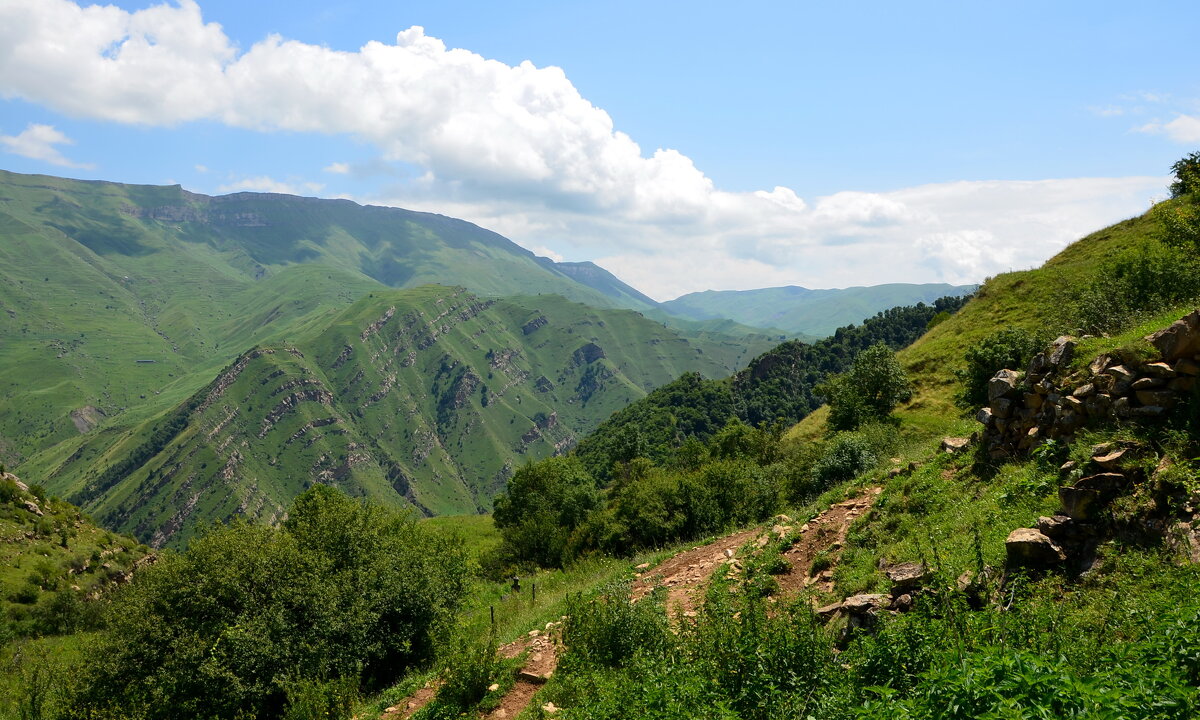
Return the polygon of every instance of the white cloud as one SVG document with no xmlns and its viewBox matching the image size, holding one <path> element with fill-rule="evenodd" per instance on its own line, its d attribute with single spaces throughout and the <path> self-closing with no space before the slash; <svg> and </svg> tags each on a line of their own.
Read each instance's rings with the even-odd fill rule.
<svg viewBox="0 0 1200 720">
<path fill-rule="evenodd" d="M 446 44 L 415 26 L 397 34 L 394 43 L 370 42 L 352 53 L 270 36 L 242 52 L 215 23 L 205 23 L 194 0 L 129 13 L 116 7 L 82 7 L 68 0 L 3 0 L 0 4 L 0 95 L 20 98 L 76 116 L 143 125 L 166 126 L 202 120 L 266 132 L 283 131 L 348 135 L 378 149 L 378 160 L 361 164 L 332 163 L 324 171 L 387 178 L 375 163 L 416 167 L 419 179 L 393 174 L 394 185 L 366 199 L 463 217 L 500 232 L 539 252 L 594 258 L 650 295 L 661 299 L 692 290 L 790 284 L 827 287 L 894 281 L 979 280 L 984 275 L 1040 262 L 1071 240 L 1093 229 L 1144 210 L 1152 193 L 1163 191 L 1165 178 L 1070 179 L 1029 182 L 971 182 L 931 185 L 885 193 L 841 192 L 807 202 L 786 186 L 754 192 L 724 192 L 682 153 L 666 148 L 647 153 L 576 89 L 560 68 L 505 64 Z M 322 186 L 262 177 L 235 180 L 219 189 L 317 193 Z M 1192 132 L 1179 118 L 1161 131 L 1175 134 Z"/>
<path fill-rule="evenodd" d="M 1200 142 L 1200 116 L 1180 114 L 1170 121 L 1165 123 L 1157 122 L 1149 123 L 1138 128 L 1138 131 L 1155 134 L 1164 134 L 1174 141 L 1180 143 L 1195 143 Z"/>
<path fill-rule="evenodd" d="M 323 172 L 344 175 L 350 174 L 351 168 L 349 164 L 342 162 L 334 162 L 323 168 Z"/>
<path fill-rule="evenodd" d="M 536 255 L 547 258 L 561 264 L 565 259 L 563 255 L 550 248 L 542 246 L 527 248 Z"/>
<path fill-rule="evenodd" d="M 62 155 L 56 145 L 71 145 L 75 142 L 51 125 L 30 123 L 22 132 L 14 136 L 0 136 L 0 143 L 7 152 L 31 159 L 44 161 L 59 166 L 77 168 L 90 168 L 94 165 L 73 162 Z"/>
<path fill-rule="evenodd" d="M 251 192 L 257 192 L 300 195 L 310 195 L 318 193 L 324 188 L 323 184 L 308 182 L 294 183 L 279 181 L 267 176 L 255 176 L 237 180 L 220 186 L 216 189 L 218 193 Z"/>
<path fill-rule="evenodd" d="M 209 168 L 202 164 L 195 164 L 194 168 L 197 172 L 203 174 L 208 172 Z"/>
</svg>

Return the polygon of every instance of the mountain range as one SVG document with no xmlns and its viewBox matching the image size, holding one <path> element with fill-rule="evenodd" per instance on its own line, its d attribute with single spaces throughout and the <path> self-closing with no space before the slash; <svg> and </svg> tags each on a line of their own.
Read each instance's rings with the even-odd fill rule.
<svg viewBox="0 0 1200 720">
<path fill-rule="evenodd" d="M 726 316 L 656 302 L 593 263 L 555 263 L 471 223 L 434 214 L 287 195 L 247 193 L 210 197 L 172 186 L 137 186 L 0 172 L 0 460 L 84 507 L 105 524 L 157 545 L 184 542 L 198 521 L 242 515 L 277 519 L 292 498 L 313 482 L 333 482 L 348 492 L 439 514 L 485 511 L 515 465 L 566 449 L 615 411 L 687 371 L 724 378 L 789 336 L 810 338 L 805 330 L 786 331 L 747 312 L 754 324 Z M 892 302 L 904 292 L 874 293 L 875 302 Z"/>
</svg>

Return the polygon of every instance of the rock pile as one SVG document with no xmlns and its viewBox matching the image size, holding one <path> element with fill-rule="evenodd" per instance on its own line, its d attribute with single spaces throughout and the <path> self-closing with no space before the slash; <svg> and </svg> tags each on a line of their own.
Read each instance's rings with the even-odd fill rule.
<svg viewBox="0 0 1200 720">
<path fill-rule="evenodd" d="M 1092 448 L 1092 456 L 1083 469 L 1089 473 L 1068 486 L 1059 487 L 1060 511 L 1052 517 L 1039 517 L 1036 528 L 1017 528 L 1006 539 L 1007 566 L 1011 569 L 1021 568 L 1036 569 L 1065 565 L 1078 572 L 1090 566 L 1095 548 L 1112 530 L 1103 524 L 1103 512 L 1110 502 L 1145 480 L 1145 472 L 1137 465 L 1140 449 L 1135 446 L 1106 444 Z M 1076 469 L 1069 463 L 1062 468 L 1067 474 Z"/>
<path fill-rule="evenodd" d="M 1194 391 L 1200 370 L 1200 310 L 1196 310 L 1167 328 L 1145 338 L 1158 350 L 1159 360 L 1138 364 L 1124 364 L 1117 358 L 1105 355 L 1095 358 L 1083 373 L 1067 374 L 1077 346 L 1076 340 L 1068 336 L 1057 338 L 1049 349 L 1035 356 L 1024 373 L 1010 369 L 1000 370 L 988 384 L 988 405 L 979 411 L 976 419 L 983 425 L 982 444 L 992 458 L 1008 457 L 1028 451 L 1047 439 L 1060 438 L 1069 439 L 1091 419 L 1151 419 L 1159 417 Z"/>
<path fill-rule="evenodd" d="M 909 562 L 890 566 L 885 569 L 885 573 L 892 582 L 891 592 L 887 594 L 862 594 L 849 597 L 839 602 L 819 608 L 815 611 L 820 620 L 828 621 L 840 616 L 845 617 L 847 622 L 845 633 L 848 634 L 859 628 L 872 627 L 881 612 L 905 612 L 913 607 L 913 596 L 931 579 L 931 573 L 923 563 Z"/>
</svg>

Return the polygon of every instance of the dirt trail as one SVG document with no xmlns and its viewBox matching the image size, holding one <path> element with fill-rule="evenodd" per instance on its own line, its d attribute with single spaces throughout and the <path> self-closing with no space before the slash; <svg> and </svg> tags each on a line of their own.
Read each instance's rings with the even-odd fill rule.
<svg viewBox="0 0 1200 720">
<path fill-rule="evenodd" d="M 637 600 L 649 595 L 656 586 L 668 587 L 667 608 L 669 612 L 694 612 L 700 600 L 696 591 L 703 586 L 717 569 L 725 563 L 738 548 L 754 539 L 763 530 L 756 528 L 735 533 L 675 555 L 653 568 L 641 568 L 632 588 L 632 599 Z M 498 707 L 483 717 L 493 720 L 514 718 L 528 707 L 537 691 L 549 680 L 556 668 L 560 651 L 559 623 L 542 630 L 537 630 L 499 648 L 497 653 L 504 658 L 514 658 L 528 652 L 527 659 L 519 673 L 515 684 L 505 695 Z M 388 709 L 382 716 L 385 720 L 406 720 L 426 705 L 436 695 L 436 684 L 431 682 L 403 701 Z"/>
<path fill-rule="evenodd" d="M 674 614 L 677 610 L 686 613 L 694 612 L 700 601 L 696 591 L 709 580 L 715 570 L 727 561 L 737 549 L 762 532 L 758 527 L 720 538 L 711 543 L 682 552 L 668 559 L 656 567 L 646 569 L 638 575 L 632 589 L 632 599 L 636 601 L 648 595 L 658 586 L 668 587 L 666 606 L 668 613 Z"/>
<path fill-rule="evenodd" d="M 527 652 L 528 656 L 517 676 L 515 684 L 503 697 L 498 707 L 483 717 L 498 720 L 515 717 L 529 705 L 534 695 L 550 678 L 557 667 L 559 648 L 559 634 L 560 624 L 553 624 L 544 631 L 533 631 L 536 635 L 526 636 L 501 647 L 498 652 L 503 657 L 511 659 Z"/>
<path fill-rule="evenodd" d="M 792 596 L 804 589 L 815 586 L 822 593 L 833 592 L 833 565 L 815 574 L 811 572 L 814 561 L 822 552 L 839 553 L 845 542 L 848 530 L 853 521 L 868 511 L 882 491 L 881 486 L 866 489 L 860 496 L 835 504 L 815 518 L 802 526 L 799 540 L 781 556 L 791 565 L 788 572 L 777 577 L 782 597 Z"/>
</svg>

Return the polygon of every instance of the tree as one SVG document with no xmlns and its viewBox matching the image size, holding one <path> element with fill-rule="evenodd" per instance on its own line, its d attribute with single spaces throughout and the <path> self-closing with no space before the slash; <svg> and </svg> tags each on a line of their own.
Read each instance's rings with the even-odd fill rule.
<svg viewBox="0 0 1200 720">
<path fill-rule="evenodd" d="M 528 464 L 518 470 L 508 482 L 506 492 L 495 499 L 493 520 L 501 535 L 504 551 L 512 560 L 532 562 L 544 567 L 560 567 L 570 533 L 600 504 L 595 482 L 575 456 L 551 458 Z"/>
<path fill-rule="evenodd" d="M 878 343 L 859 354 L 850 370 L 840 375 L 834 376 L 817 388 L 818 393 L 825 397 L 830 407 L 829 424 L 833 430 L 853 430 L 867 422 L 887 417 L 898 404 L 912 398 L 912 388 L 893 352 L 885 343 Z"/>
<path fill-rule="evenodd" d="M 1200 152 L 1194 152 L 1179 160 L 1170 167 L 1175 179 L 1170 186 L 1171 198 L 1177 198 L 1193 194 L 1200 190 Z"/>
<path fill-rule="evenodd" d="M 108 618 L 109 626 L 89 656 L 77 701 L 80 717 L 122 717 L 152 720 L 185 717 L 207 718 L 280 717 L 299 701 L 313 703 L 313 694 L 344 697 L 359 689 L 387 687 L 408 668 L 431 657 L 433 631 L 450 620 L 466 592 L 466 555 L 447 538 L 421 527 L 407 514 L 357 501 L 320 484 L 297 498 L 282 528 L 235 522 L 194 539 L 185 554 L 163 553 L 155 563 L 139 570 L 116 598 Z"/>
</svg>

